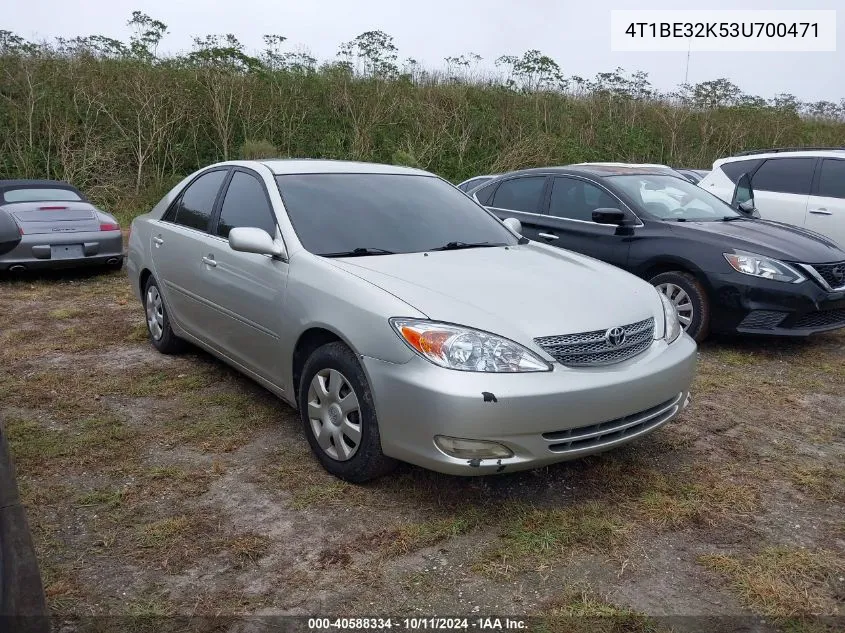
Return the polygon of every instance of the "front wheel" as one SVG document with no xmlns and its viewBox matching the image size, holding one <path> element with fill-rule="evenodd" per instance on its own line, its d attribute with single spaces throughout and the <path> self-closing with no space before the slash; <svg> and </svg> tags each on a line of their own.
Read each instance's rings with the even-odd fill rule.
<svg viewBox="0 0 845 633">
<path fill-rule="evenodd" d="M 654 286 L 670 300 L 677 310 L 680 323 L 684 331 L 698 342 L 702 341 L 709 335 L 710 315 L 710 303 L 704 287 L 693 275 L 682 271 L 672 271 L 659 274 L 650 279 L 650 283 Z"/>
<path fill-rule="evenodd" d="M 397 462 L 383 454 L 373 399 L 364 373 L 354 353 L 342 342 L 333 342 L 318 348 L 308 359 L 303 370 L 298 393 L 299 410 L 307 439 L 316 457 L 328 472 L 349 482 L 360 483 L 382 476 L 395 468 Z"/>
</svg>

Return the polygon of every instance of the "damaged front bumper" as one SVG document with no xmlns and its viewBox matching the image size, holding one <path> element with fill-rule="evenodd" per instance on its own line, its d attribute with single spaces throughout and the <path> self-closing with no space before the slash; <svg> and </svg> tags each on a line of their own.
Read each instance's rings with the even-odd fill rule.
<svg viewBox="0 0 845 633">
<path fill-rule="evenodd" d="M 670 345 L 658 340 L 644 353 L 620 364 L 590 368 L 569 368 L 556 363 L 552 372 L 500 374 L 446 370 L 416 356 L 403 365 L 366 357 L 362 361 L 374 396 L 384 454 L 439 472 L 462 475 L 478 475 L 528 469 L 608 450 L 647 434 L 670 421 L 687 406 L 696 363 L 696 344 L 686 334 Z M 506 448 L 511 456 L 494 458 L 456 457 L 447 453 L 438 437 L 487 442 Z"/>
</svg>

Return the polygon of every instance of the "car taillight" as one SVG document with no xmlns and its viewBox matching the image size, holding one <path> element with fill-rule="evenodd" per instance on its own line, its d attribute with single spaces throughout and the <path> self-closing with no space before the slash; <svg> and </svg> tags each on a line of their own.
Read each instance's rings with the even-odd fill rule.
<svg viewBox="0 0 845 633">
<path fill-rule="evenodd" d="M 120 229 L 119 225 L 115 223 L 101 223 L 99 229 L 101 231 L 115 231 Z"/>
</svg>

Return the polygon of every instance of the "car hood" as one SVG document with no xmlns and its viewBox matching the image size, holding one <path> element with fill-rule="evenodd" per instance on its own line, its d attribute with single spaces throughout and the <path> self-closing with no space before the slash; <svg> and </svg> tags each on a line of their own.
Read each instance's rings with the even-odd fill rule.
<svg viewBox="0 0 845 633">
<path fill-rule="evenodd" d="M 661 336 L 663 327 L 662 305 L 656 292 L 649 284 L 630 274 L 597 260 L 553 247 L 532 243 L 525 245 L 330 260 L 336 265 L 394 295 L 434 320 L 464 325 L 498 334 L 526 344 L 536 337 L 597 330 L 624 325 L 654 316 L 656 335 Z"/>
<path fill-rule="evenodd" d="M 673 232 L 696 232 L 696 240 L 705 241 L 722 247 L 739 249 L 782 260 L 805 263 L 821 263 L 845 261 L 845 251 L 834 242 L 822 235 L 796 226 L 761 219 L 749 220 L 744 219 L 730 222 L 685 222 L 672 224 Z"/>
</svg>

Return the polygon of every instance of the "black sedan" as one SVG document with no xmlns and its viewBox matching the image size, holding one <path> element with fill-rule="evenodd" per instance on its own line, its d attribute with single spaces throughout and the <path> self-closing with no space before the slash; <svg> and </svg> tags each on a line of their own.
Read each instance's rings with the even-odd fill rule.
<svg viewBox="0 0 845 633">
<path fill-rule="evenodd" d="M 814 232 L 753 217 L 753 194 L 745 179 L 741 179 L 736 209 L 686 180 L 654 169 L 640 167 L 576 166 L 559 168 L 538 168 L 504 174 L 469 193 L 501 219 L 513 218 L 521 222 L 521 232 L 527 238 L 589 255 L 627 270 L 651 282 L 671 299 L 688 334 L 701 341 L 711 332 L 805 336 L 817 332 L 845 327 L 845 252 L 833 242 Z"/>
</svg>

